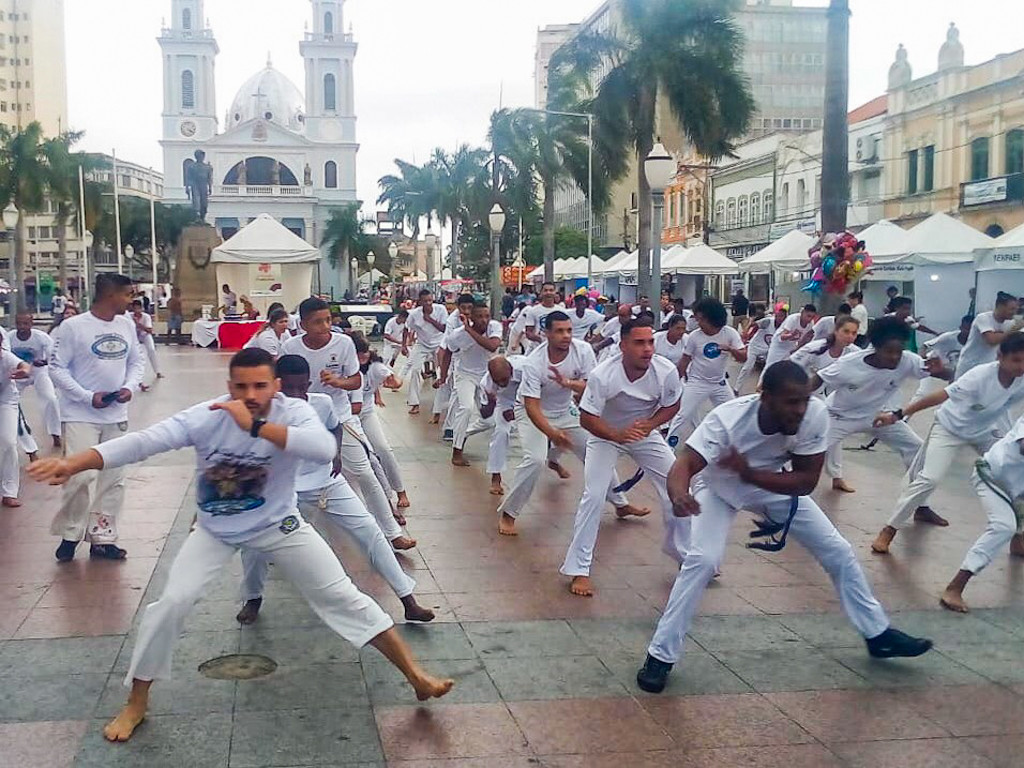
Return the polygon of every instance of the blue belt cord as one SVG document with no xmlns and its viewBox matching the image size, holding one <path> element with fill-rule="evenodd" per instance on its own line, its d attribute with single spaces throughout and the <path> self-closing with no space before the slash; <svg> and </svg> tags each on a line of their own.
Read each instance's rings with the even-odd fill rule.
<svg viewBox="0 0 1024 768">
<path fill-rule="evenodd" d="M 789 513 L 784 523 L 776 523 L 766 516 L 764 520 L 755 519 L 754 523 L 757 529 L 749 534 L 749 538 L 767 538 L 767 541 L 749 542 L 747 548 L 770 552 L 779 552 L 785 547 L 789 530 L 798 508 L 800 497 L 791 497 Z"/>
</svg>

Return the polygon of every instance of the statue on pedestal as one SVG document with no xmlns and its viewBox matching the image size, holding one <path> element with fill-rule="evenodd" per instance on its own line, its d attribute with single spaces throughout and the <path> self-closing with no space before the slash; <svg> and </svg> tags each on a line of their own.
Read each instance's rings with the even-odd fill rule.
<svg viewBox="0 0 1024 768">
<path fill-rule="evenodd" d="M 312 170 L 310 165 L 307 161 L 304 168 L 304 186 L 312 186 Z"/>
<path fill-rule="evenodd" d="M 205 161 L 205 152 L 198 148 L 194 154 L 195 160 L 185 161 L 185 187 L 194 212 L 197 217 L 205 222 L 208 210 L 209 197 L 212 193 L 212 178 L 213 170 L 211 165 Z"/>
</svg>

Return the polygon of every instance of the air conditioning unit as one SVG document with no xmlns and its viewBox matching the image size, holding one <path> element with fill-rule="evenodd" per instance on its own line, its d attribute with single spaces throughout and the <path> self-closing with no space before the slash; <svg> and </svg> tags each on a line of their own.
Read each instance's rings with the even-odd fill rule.
<svg viewBox="0 0 1024 768">
<path fill-rule="evenodd" d="M 861 137 L 856 140 L 856 152 L 855 154 L 857 162 L 866 163 L 874 163 L 878 158 L 878 139 L 873 135 L 868 137 Z"/>
</svg>

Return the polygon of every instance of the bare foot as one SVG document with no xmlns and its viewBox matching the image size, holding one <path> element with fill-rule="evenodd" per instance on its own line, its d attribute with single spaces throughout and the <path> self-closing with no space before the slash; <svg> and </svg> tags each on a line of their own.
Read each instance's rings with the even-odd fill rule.
<svg viewBox="0 0 1024 768">
<path fill-rule="evenodd" d="M 417 544 L 416 540 L 406 536 L 399 536 L 392 540 L 391 543 L 393 549 L 400 551 L 415 548 Z"/>
<path fill-rule="evenodd" d="M 1018 533 L 1012 537 L 1010 545 L 1010 554 L 1015 557 L 1024 558 L 1024 534 Z"/>
<path fill-rule="evenodd" d="M 949 527 L 949 522 L 938 514 L 928 506 L 920 506 L 915 511 L 914 518 L 915 522 L 920 522 L 941 527 Z"/>
<path fill-rule="evenodd" d="M 401 513 L 397 511 L 393 511 L 393 516 L 398 524 L 404 528 L 407 524 L 407 518 Z"/>
<path fill-rule="evenodd" d="M 951 588 L 947 588 L 940 597 L 940 604 L 945 608 L 951 611 L 961 613 L 968 613 L 969 609 L 963 598 L 961 593 L 955 589 Z"/>
<path fill-rule="evenodd" d="M 897 533 L 897 529 L 887 525 L 881 530 L 871 546 L 872 551 L 878 554 L 888 554 L 890 550 L 890 546 Z"/>
<path fill-rule="evenodd" d="M 243 625 L 251 625 L 258 619 L 259 613 L 262 603 L 262 598 L 247 600 L 243 607 L 236 616 L 236 621 Z"/>
<path fill-rule="evenodd" d="M 515 528 L 516 519 L 504 513 L 502 513 L 499 519 L 498 531 L 500 535 L 509 536 L 517 536 L 518 533 Z"/>
<path fill-rule="evenodd" d="M 397 507 L 401 509 L 410 507 L 411 505 L 407 492 L 403 491 L 399 491 L 397 494 L 398 499 L 397 502 Z"/>
<path fill-rule="evenodd" d="M 146 706 L 129 701 L 116 717 L 103 727 L 104 738 L 112 742 L 124 742 L 129 740 L 138 726 L 144 721 L 146 713 Z"/>
<path fill-rule="evenodd" d="M 31 463 L 35 462 L 39 460 L 38 452 L 32 452 L 27 454 L 28 458 L 30 462 Z"/>
<path fill-rule="evenodd" d="M 2 504 L 4 507 L 13 508 L 21 507 L 22 503 L 18 499 L 14 497 L 3 497 Z"/>
<path fill-rule="evenodd" d="M 491 495 L 499 496 L 504 495 L 504 490 L 501 481 L 492 481 L 489 491 Z"/>
<path fill-rule="evenodd" d="M 586 597 L 592 597 L 594 593 L 593 585 L 589 576 L 574 576 L 570 584 L 570 592 L 574 595 Z"/>
<path fill-rule="evenodd" d="M 458 467 L 467 467 L 471 466 L 470 462 L 466 459 L 461 451 L 453 450 L 451 461 L 451 465 Z"/>
<path fill-rule="evenodd" d="M 440 422 L 440 414 L 434 414 L 431 419 L 430 424 L 435 425 L 439 424 Z"/>
<path fill-rule="evenodd" d="M 631 516 L 640 517 L 644 517 L 650 514 L 651 510 L 648 508 L 639 508 L 629 504 L 625 506 L 616 508 L 616 515 L 618 519 L 623 519 Z"/>
<path fill-rule="evenodd" d="M 419 701 L 425 701 L 434 698 L 440 698 L 444 696 L 452 690 L 455 682 L 451 679 L 441 679 L 433 677 L 427 674 L 423 674 L 413 681 L 410 681 L 416 693 L 416 696 Z"/>
<path fill-rule="evenodd" d="M 424 623 L 432 621 L 436 616 L 433 611 L 418 604 L 413 595 L 410 595 L 400 599 L 404 607 L 404 616 L 407 621 L 423 622 Z"/>
<path fill-rule="evenodd" d="M 560 479 L 569 479 L 572 475 L 559 463 L 554 461 L 550 461 L 547 466 L 557 474 Z"/>
<path fill-rule="evenodd" d="M 839 491 L 845 493 L 856 493 L 855 489 L 847 484 L 842 478 L 834 478 L 832 482 L 832 490 Z"/>
<path fill-rule="evenodd" d="M 409 411 L 409 415 L 418 415 L 420 412 L 420 406 L 418 405 L 414 405 L 416 406 L 411 406 Z"/>
</svg>

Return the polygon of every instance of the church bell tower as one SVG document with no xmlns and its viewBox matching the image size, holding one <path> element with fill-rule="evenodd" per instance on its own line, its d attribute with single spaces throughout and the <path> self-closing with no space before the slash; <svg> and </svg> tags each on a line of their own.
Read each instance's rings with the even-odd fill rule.
<svg viewBox="0 0 1024 768">
<path fill-rule="evenodd" d="M 307 31 L 299 49 L 305 61 L 306 79 L 305 83 L 307 134 L 310 139 L 346 142 L 355 142 L 355 116 L 353 66 L 357 48 L 352 35 L 344 31 L 344 0 L 311 0 L 313 15 L 312 33 Z"/>
</svg>

